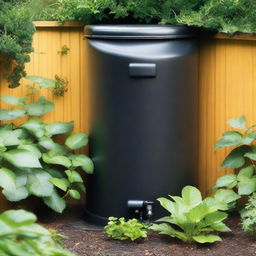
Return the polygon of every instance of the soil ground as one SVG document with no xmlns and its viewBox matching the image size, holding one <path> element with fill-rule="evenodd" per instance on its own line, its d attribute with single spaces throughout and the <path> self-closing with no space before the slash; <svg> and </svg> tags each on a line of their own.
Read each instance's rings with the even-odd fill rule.
<svg viewBox="0 0 256 256">
<path fill-rule="evenodd" d="M 256 238 L 242 231 L 239 222 L 239 215 L 234 215 L 229 218 L 226 223 L 233 231 L 229 233 L 221 234 L 223 241 L 210 245 L 184 244 L 178 240 L 154 233 L 150 233 L 146 240 L 138 242 L 118 241 L 107 238 L 105 234 L 101 231 L 89 231 L 87 226 L 82 217 L 81 210 L 75 210 L 67 212 L 65 215 L 50 217 L 46 216 L 47 223 L 42 220 L 41 223 L 48 228 L 54 229 L 68 237 L 64 242 L 67 247 L 78 256 L 252 256 L 256 255 Z"/>
</svg>

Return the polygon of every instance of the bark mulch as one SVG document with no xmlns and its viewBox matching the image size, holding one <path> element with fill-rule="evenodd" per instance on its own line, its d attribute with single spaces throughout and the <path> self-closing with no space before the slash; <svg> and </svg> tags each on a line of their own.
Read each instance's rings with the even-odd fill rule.
<svg viewBox="0 0 256 256">
<path fill-rule="evenodd" d="M 234 215 L 229 218 L 226 223 L 232 229 L 231 233 L 221 234 L 223 241 L 210 245 L 185 244 L 176 239 L 169 238 L 169 237 L 152 233 L 149 234 L 148 238 L 143 241 L 138 242 L 118 241 L 107 238 L 103 231 L 92 231 L 84 230 L 89 227 L 84 222 L 81 215 L 82 209 L 77 210 L 68 212 L 64 215 L 51 217 L 46 216 L 47 222 L 41 220 L 41 223 L 48 228 L 54 229 L 68 237 L 64 242 L 67 247 L 78 256 L 252 256 L 256 255 L 256 238 L 253 237 L 242 231 L 239 222 L 239 215 Z"/>
</svg>

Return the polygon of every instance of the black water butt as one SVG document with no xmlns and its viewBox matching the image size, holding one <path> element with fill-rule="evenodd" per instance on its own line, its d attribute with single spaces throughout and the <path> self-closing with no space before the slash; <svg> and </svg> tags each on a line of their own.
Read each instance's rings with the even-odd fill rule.
<svg viewBox="0 0 256 256">
<path fill-rule="evenodd" d="M 165 215 L 156 198 L 169 195 L 179 195 L 183 186 L 188 185 L 193 185 L 196 171 L 197 149 L 197 133 L 198 117 L 197 113 L 198 89 L 198 42 L 196 32 L 189 28 L 184 26 L 150 25 L 94 25 L 85 27 L 85 36 L 88 46 L 89 83 L 91 92 L 92 112 L 89 152 L 95 164 L 95 172 L 92 176 L 88 177 L 86 210 L 87 220 L 99 224 L 105 224 L 109 216 L 124 217 L 128 218 L 135 217 L 146 219 L 150 216 L 154 220 Z M 152 211 L 150 205 L 154 203 Z"/>
</svg>

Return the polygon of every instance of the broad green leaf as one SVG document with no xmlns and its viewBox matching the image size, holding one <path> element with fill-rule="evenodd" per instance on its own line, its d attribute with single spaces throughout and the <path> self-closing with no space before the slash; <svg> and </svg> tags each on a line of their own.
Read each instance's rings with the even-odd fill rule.
<svg viewBox="0 0 256 256">
<path fill-rule="evenodd" d="M 211 225 L 211 228 L 214 230 L 212 231 L 225 232 L 230 232 L 231 230 L 228 226 L 221 222 L 217 223 L 213 223 L 215 224 Z"/>
<path fill-rule="evenodd" d="M 27 99 L 26 97 L 19 97 L 8 95 L 4 95 L 6 96 L 1 96 L 0 99 L 1 100 L 8 104 L 15 106 L 23 106 Z"/>
<path fill-rule="evenodd" d="M 201 203 L 202 202 L 202 198 L 201 193 L 198 189 L 192 186 L 187 186 L 182 189 L 182 196 L 184 203 L 188 205 L 188 206 L 192 208 L 197 205 Z"/>
<path fill-rule="evenodd" d="M 247 157 L 252 160 L 256 161 L 256 152 L 254 151 L 252 151 L 247 153 L 243 156 Z"/>
<path fill-rule="evenodd" d="M 241 181 L 245 178 L 250 178 L 252 177 L 254 172 L 254 168 L 253 165 L 251 165 L 247 167 L 240 170 L 237 176 L 237 180 L 240 181 Z"/>
<path fill-rule="evenodd" d="M 245 116 L 241 116 L 238 118 L 228 120 L 227 124 L 228 122 L 228 126 L 229 125 L 234 128 L 237 129 L 245 129 L 246 123 L 246 121 Z"/>
<path fill-rule="evenodd" d="M 214 198 L 215 199 L 218 201 L 222 202 L 226 202 L 227 204 L 237 200 L 242 196 L 240 196 L 233 191 L 233 190 L 220 189 L 215 193 Z"/>
<path fill-rule="evenodd" d="M 176 222 L 173 218 L 169 216 L 166 216 L 161 218 L 155 221 L 160 222 L 166 222 L 172 224 L 176 224 Z"/>
<path fill-rule="evenodd" d="M 16 177 L 15 173 L 10 170 L 6 168 L 1 168 L 0 171 L 0 187 L 1 187 L 6 190 L 12 192 L 14 190 L 16 190 Z"/>
<path fill-rule="evenodd" d="M 94 165 L 91 159 L 85 155 L 79 154 L 81 155 L 73 155 L 71 156 L 72 166 L 77 167 L 81 167 L 86 173 L 91 174 L 93 173 L 94 169 Z"/>
<path fill-rule="evenodd" d="M 42 155 L 42 158 L 45 163 L 49 164 L 53 164 L 65 166 L 67 168 L 69 168 L 71 166 L 71 162 L 67 157 L 63 156 L 52 156 L 54 157 L 48 156 L 50 155 L 46 153 Z"/>
<path fill-rule="evenodd" d="M 160 203 L 162 207 L 172 214 L 175 212 L 174 207 L 174 203 L 171 201 L 167 199 L 162 197 L 163 198 L 159 198 L 157 199 Z"/>
<path fill-rule="evenodd" d="M 51 101 L 46 100 L 44 96 L 42 96 L 34 103 L 32 103 L 25 106 L 25 109 L 28 114 L 28 115 L 33 116 L 40 116 L 45 114 L 49 112 L 54 110 L 54 103 L 50 102 Z"/>
<path fill-rule="evenodd" d="M 67 134 L 71 132 L 74 128 L 74 122 L 72 121 L 70 122 L 56 122 L 52 124 L 46 125 L 46 130 L 52 137 L 52 135 L 63 134 Z"/>
<path fill-rule="evenodd" d="M 223 188 L 221 187 L 234 188 L 232 187 L 236 186 L 237 182 L 237 178 L 235 174 L 229 174 L 225 175 L 217 179 L 216 183 L 214 187 L 215 188 Z"/>
<path fill-rule="evenodd" d="M 26 79 L 30 81 L 34 84 L 38 84 L 43 88 L 54 88 L 55 86 L 55 81 L 51 79 L 45 78 L 38 76 L 26 76 Z"/>
<path fill-rule="evenodd" d="M 70 136 L 66 139 L 65 144 L 67 147 L 73 150 L 78 149 L 82 147 L 87 145 L 88 141 L 88 136 L 86 134 L 82 133 L 78 133 L 74 134 Z"/>
<path fill-rule="evenodd" d="M 66 170 L 65 172 L 67 176 L 70 183 L 80 182 L 83 183 L 83 180 L 79 173 L 75 171 L 70 170 Z"/>
<path fill-rule="evenodd" d="M 21 143 L 20 139 L 19 139 L 22 134 L 22 130 L 21 129 L 17 129 L 15 130 L 11 130 L 13 131 L 7 130 L 0 130 L 0 136 L 1 142 L 2 142 L 4 146 L 8 147 L 9 146 L 17 146 L 21 144 Z"/>
<path fill-rule="evenodd" d="M 21 109 L 12 110 L 8 110 L 2 109 L 0 111 L 0 121 L 5 121 L 12 120 L 17 118 L 24 117 L 26 113 L 26 111 Z"/>
<path fill-rule="evenodd" d="M 207 224 L 208 223 L 220 222 L 224 220 L 228 217 L 228 214 L 223 212 L 217 211 L 213 212 L 212 212 L 206 215 L 204 220 Z"/>
<path fill-rule="evenodd" d="M 48 156 L 51 158 L 56 156 L 60 156 L 65 155 L 69 152 L 68 151 L 66 147 L 60 144 L 56 143 L 54 143 L 53 147 L 51 149 L 48 153 Z"/>
<path fill-rule="evenodd" d="M 223 162 L 221 167 L 224 168 L 238 168 L 242 167 L 245 163 L 244 153 L 245 155 L 249 150 L 250 152 L 251 147 L 245 145 L 238 147 L 231 151 L 231 152 L 226 158 Z"/>
<path fill-rule="evenodd" d="M 51 138 L 47 137 L 42 137 L 41 139 L 40 137 L 38 144 L 45 149 L 50 150 L 54 148 L 55 147 L 55 143 Z"/>
<path fill-rule="evenodd" d="M 69 183 L 67 179 L 63 178 L 51 178 L 50 181 L 53 185 L 66 192 L 69 185 Z"/>
<path fill-rule="evenodd" d="M 44 136 L 45 132 L 45 126 L 41 121 L 40 119 L 36 118 L 31 118 L 20 127 L 22 127 L 28 131 L 29 133 L 38 138 L 40 138 Z"/>
<path fill-rule="evenodd" d="M 21 209 L 22 210 L 10 210 L 6 211 L 0 215 L 3 217 L 7 219 L 12 221 L 13 222 L 22 225 L 26 225 L 34 223 L 37 219 L 37 218 L 34 214 Z"/>
<path fill-rule="evenodd" d="M 84 184 L 80 182 L 72 184 L 78 189 L 79 189 L 84 192 L 86 192 L 86 188 Z"/>
<path fill-rule="evenodd" d="M 53 210 L 59 213 L 62 213 L 66 206 L 66 203 L 64 199 L 60 197 L 56 190 L 57 189 L 54 189 L 52 194 L 48 197 L 44 197 L 43 200 L 45 204 Z"/>
<path fill-rule="evenodd" d="M 243 139 L 243 135 L 241 133 L 234 131 L 229 131 L 231 132 L 226 132 L 222 134 L 222 139 L 217 142 L 215 146 L 215 150 L 216 150 L 223 147 L 236 146 L 241 144 Z"/>
<path fill-rule="evenodd" d="M 207 214 L 211 212 L 211 209 L 205 204 L 198 204 L 198 205 L 191 209 L 187 212 L 186 211 L 185 215 L 187 218 L 189 223 L 196 223 L 202 220 Z"/>
<path fill-rule="evenodd" d="M 81 197 L 79 192 L 77 190 L 71 189 L 70 191 L 69 189 L 69 194 L 72 198 L 76 199 L 80 199 L 80 197 Z"/>
<path fill-rule="evenodd" d="M 48 173 L 46 172 L 42 169 L 34 169 L 28 176 L 27 188 L 30 193 L 36 196 L 41 197 L 45 197 L 50 196 L 53 192 L 53 185 L 49 180 L 53 177 Z"/>
<path fill-rule="evenodd" d="M 37 147 L 36 145 L 21 145 L 17 148 L 20 149 L 24 149 L 28 151 L 29 151 L 35 155 L 38 159 L 41 158 L 42 155 L 40 151 Z"/>
<path fill-rule="evenodd" d="M 217 241 L 222 241 L 222 240 L 219 236 L 215 235 L 200 235 L 198 236 L 193 236 L 193 238 L 196 242 L 201 243 L 213 243 Z"/>
<path fill-rule="evenodd" d="M 23 149 L 14 149 L 16 150 L 11 150 L 7 152 L 3 153 L 3 158 L 10 163 L 16 167 L 21 168 L 40 168 L 42 167 L 38 159 L 34 154 L 27 150 Z"/>
<path fill-rule="evenodd" d="M 203 202 L 212 210 L 220 210 L 225 211 L 229 209 L 228 205 L 229 204 L 223 201 L 216 200 L 216 199 L 212 197 L 208 197 L 203 200 Z"/>
<path fill-rule="evenodd" d="M 241 195 L 249 195 L 256 191 L 256 177 L 252 177 L 254 178 L 243 178 L 238 184 L 238 194 Z"/>
</svg>

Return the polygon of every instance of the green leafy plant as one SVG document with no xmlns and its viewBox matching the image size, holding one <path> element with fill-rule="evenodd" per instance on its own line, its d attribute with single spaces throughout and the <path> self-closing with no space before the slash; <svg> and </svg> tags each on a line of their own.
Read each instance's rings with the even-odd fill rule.
<svg viewBox="0 0 256 256">
<path fill-rule="evenodd" d="M 222 164 L 221 168 L 228 168 L 237 169 L 237 172 L 235 173 L 225 175 L 217 179 L 216 183 L 213 189 L 223 188 L 232 189 L 242 196 L 245 195 L 249 195 L 256 191 L 256 174 L 255 176 L 256 147 L 255 143 L 256 139 L 255 125 L 246 128 L 246 120 L 244 116 L 241 117 L 229 120 L 228 121 L 229 125 L 236 130 L 226 132 L 222 134 L 222 138 L 216 143 L 215 149 L 226 147 L 234 147 L 225 159 Z"/>
<path fill-rule="evenodd" d="M 94 168 L 92 160 L 84 154 L 75 154 L 74 151 L 87 145 L 88 141 L 88 136 L 83 133 L 72 134 L 66 138 L 64 145 L 58 143 L 54 141 L 55 135 L 65 135 L 71 133 L 74 127 L 74 122 L 57 122 L 50 124 L 43 123 L 39 118 L 31 118 L 17 127 L 12 124 L 4 124 L 0 125 L 0 185 L 3 189 L 2 192 L 9 201 L 19 201 L 25 199 L 31 195 L 42 198 L 45 204 L 57 212 L 62 212 L 66 206 L 65 198 L 69 196 L 75 199 L 80 199 L 80 194 L 79 190 L 85 191 L 82 177 L 77 170 L 81 169 L 87 173 L 92 173 Z M 54 104 L 41 96 L 38 101 L 29 104 L 25 104 L 27 98 L 22 98 L 11 96 L 2 96 L 1 100 L 8 104 L 21 107 L 21 109 L 7 110 L 0 110 L 0 120 L 12 120 L 26 115 L 33 116 L 40 116 L 54 109 Z M 47 79 L 39 82 L 45 81 L 45 86 L 52 81 Z"/>
<path fill-rule="evenodd" d="M 256 235 L 256 193 L 253 193 L 249 198 L 247 204 L 246 204 L 244 209 L 241 211 L 242 227 L 244 231 L 251 233 L 254 235 Z"/>
<path fill-rule="evenodd" d="M 81 21 L 87 24 L 103 23 L 107 24 L 112 23 L 149 23 L 172 24 L 182 24 L 207 28 L 220 32 L 231 33 L 241 32 L 252 33 L 256 33 L 256 17 L 255 12 L 256 8 L 256 4 L 255 0 L 192 0 L 145 0 L 143 1 L 137 0 L 58 0 L 54 4 L 50 3 L 47 8 L 38 14 L 39 19 L 53 20 L 57 18 L 62 23 L 66 21 L 75 20 Z"/>
<path fill-rule="evenodd" d="M 0 214 L 0 227 L 1 225 L 0 234 L 0 255 L 3 256 L 32 256 L 30 255 L 37 256 L 76 256 L 64 248 L 60 240 L 62 236 L 53 231 L 50 231 L 39 225 L 35 223 L 36 221 L 36 216 L 32 213 L 22 210 L 10 210 Z"/>
<path fill-rule="evenodd" d="M 32 44 L 32 40 L 35 30 L 34 26 L 32 22 L 33 18 L 33 15 L 30 8 L 26 8 L 23 3 L 24 1 L 16 0 L 18 1 L 4 0 L 0 0 L 0 46 L 1 62 L 6 69 L 12 71 L 4 74 L 9 83 L 9 87 L 14 88 L 18 86 L 20 79 L 26 75 L 25 68 L 25 63 L 29 62 L 30 60 L 29 54 L 33 51 Z"/>
<path fill-rule="evenodd" d="M 197 188 L 190 186 L 185 186 L 182 191 L 182 197 L 174 196 L 170 196 L 172 200 L 164 198 L 159 198 L 158 200 L 163 208 L 167 210 L 170 214 L 170 216 L 164 217 L 158 220 L 162 224 L 154 224 L 149 228 L 162 234 L 180 239 L 185 242 L 212 243 L 217 241 L 221 241 L 221 238 L 212 232 L 227 232 L 231 230 L 222 222 L 227 218 L 227 214 L 218 210 L 228 210 L 227 202 L 231 202 L 237 198 L 233 191 L 227 192 L 224 190 L 219 192 L 216 197 L 208 197 L 203 200 L 200 192 Z"/>
<path fill-rule="evenodd" d="M 56 96 L 64 96 L 65 92 L 69 91 L 68 90 L 67 84 L 68 86 L 68 81 L 64 79 L 57 75 L 55 75 L 55 84 L 53 88 L 53 94 Z"/>
<path fill-rule="evenodd" d="M 70 49 L 67 45 L 63 45 L 61 48 L 61 50 L 57 52 L 62 56 L 67 55 L 70 50 Z"/>
<path fill-rule="evenodd" d="M 108 237 L 119 240 L 131 240 L 133 241 L 139 239 L 148 237 L 147 236 L 147 225 L 140 222 L 136 219 L 131 219 L 126 221 L 125 218 L 121 218 L 109 217 L 109 221 L 108 223 L 104 228 L 105 231 Z"/>
</svg>

